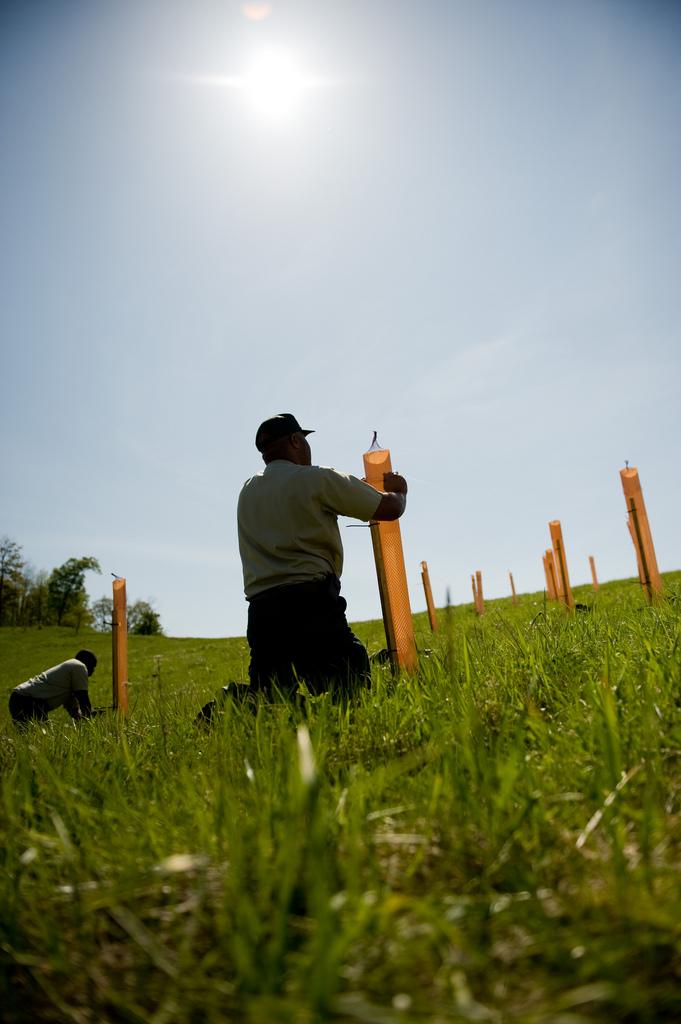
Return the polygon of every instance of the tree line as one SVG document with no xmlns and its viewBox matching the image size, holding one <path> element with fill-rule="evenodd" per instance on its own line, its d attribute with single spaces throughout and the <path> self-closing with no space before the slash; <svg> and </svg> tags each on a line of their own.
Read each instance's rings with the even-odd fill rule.
<svg viewBox="0 0 681 1024">
<path fill-rule="evenodd" d="M 77 632 L 80 628 L 91 627 L 102 632 L 110 631 L 112 619 L 112 598 L 103 597 L 91 604 L 85 588 L 85 574 L 89 571 L 101 573 L 101 568 L 97 559 L 91 556 L 72 558 L 50 571 L 36 570 L 24 559 L 21 546 L 7 536 L 0 537 L 0 626 L 42 627 L 52 625 L 73 627 Z M 143 635 L 162 634 L 160 617 L 148 601 L 139 600 L 127 606 L 128 632 Z"/>
</svg>

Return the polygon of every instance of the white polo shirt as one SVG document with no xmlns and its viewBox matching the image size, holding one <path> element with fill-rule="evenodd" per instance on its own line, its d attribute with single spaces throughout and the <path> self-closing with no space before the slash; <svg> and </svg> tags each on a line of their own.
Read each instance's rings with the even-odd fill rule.
<svg viewBox="0 0 681 1024">
<path fill-rule="evenodd" d="M 358 478 L 327 467 L 301 466 L 285 460 L 274 460 L 264 470 L 246 481 L 240 493 L 237 512 L 239 544 L 243 570 L 244 588 L 247 600 L 272 587 L 318 579 L 330 574 L 340 577 L 343 566 L 343 550 L 337 519 L 340 515 L 367 521 L 374 516 L 382 497 L 382 493 Z"/>
</svg>

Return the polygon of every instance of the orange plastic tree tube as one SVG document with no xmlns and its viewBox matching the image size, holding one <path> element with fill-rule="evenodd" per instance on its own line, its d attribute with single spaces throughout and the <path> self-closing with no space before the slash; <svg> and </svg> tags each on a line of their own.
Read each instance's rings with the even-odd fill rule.
<svg viewBox="0 0 681 1024">
<path fill-rule="evenodd" d="M 594 557 L 591 555 L 589 555 L 589 561 L 592 578 L 592 583 L 594 591 L 598 591 L 599 587 Z"/>
<path fill-rule="evenodd" d="M 432 632 L 438 632 L 438 624 L 436 611 L 433 599 L 432 591 L 427 563 L 426 561 L 421 561 L 422 579 L 427 608 L 430 625 Z"/>
<path fill-rule="evenodd" d="M 113 686 L 113 707 L 125 714 L 128 712 L 128 678 L 127 655 L 127 618 L 126 579 L 114 579 L 113 587 L 112 644 Z"/>
<path fill-rule="evenodd" d="M 559 581 L 559 596 L 569 610 L 575 607 L 570 583 L 561 525 L 559 520 L 549 522 L 550 531 L 553 547 L 554 564 L 556 569 L 556 576 Z"/>
<path fill-rule="evenodd" d="M 509 571 L 509 577 L 512 595 L 512 603 L 517 605 L 518 601 L 514 582 L 513 573 Z"/>
<path fill-rule="evenodd" d="M 416 650 L 399 521 L 371 522 L 371 532 L 387 645 L 393 669 L 414 672 L 417 667 Z M 384 474 L 392 471 L 390 450 L 380 448 L 374 444 L 363 456 L 366 481 L 380 491 L 384 491 Z"/>
<path fill-rule="evenodd" d="M 663 586 L 657 563 L 652 537 L 637 468 L 628 466 L 620 472 L 629 517 L 630 531 L 638 555 L 639 575 L 647 596 L 650 601 L 663 593 Z"/>
</svg>

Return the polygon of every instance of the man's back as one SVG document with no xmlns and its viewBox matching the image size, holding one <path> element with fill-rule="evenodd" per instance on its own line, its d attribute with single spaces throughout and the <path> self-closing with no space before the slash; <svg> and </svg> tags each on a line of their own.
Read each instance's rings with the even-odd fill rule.
<svg viewBox="0 0 681 1024">
<path fill-rule="evenodd" d="M 76 692 L 88 691 L 88 672 L 86 666 L 74 657 L 52 667 L 16 687 L 15 691 L 18 695 L 45 701 L 50 711 L 65 704 L 72 696 Z"/>
<path fill-rule="evenodd" d="M 240 551 L 243 565 L 245 594 L 249 599 L 269 588 L 319 579 L 330 574 L 340 578 L 343 564 L 343 550 L 337 522 L 337 515 L 346 515 L 366 521 L 372 517 L 380 501 L 380 493 L 359 479 L 326 467 L 299 465 L 283 459 L 268 463 L 263 472 L 247 480 L 240 494 L 237 513 Z"/>
</svg>

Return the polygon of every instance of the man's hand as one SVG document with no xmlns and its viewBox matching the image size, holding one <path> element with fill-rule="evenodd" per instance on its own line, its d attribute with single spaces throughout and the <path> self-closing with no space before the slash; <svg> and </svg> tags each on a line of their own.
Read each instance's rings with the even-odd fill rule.
<svg viewBox="0 0 681 1024">
<path fill-rule="evenodd" d="M 388 493 L 392 492 L 400 494 L 406 495 L 408 491 L 408 487 L 406 479 L 397 473 L 392 472 L 384 473 L 384 491 Z"/>
<path fill-rule="evenodd" d="M 392 473 L 384 473 L 384 484 L 385 492 L 373 517 L 373 521 L 394 521 L 401 517 L 406 508 L 407 482 L 401 475 Z"/>
<path fill-rule="evenodd" d="M 74 691 L 65 705 L 68 712 L 74 720 L 81 720 L 91 717 L 93 710 L 90 703 L 89 695 L 87 690 Z"/>
</svg>

